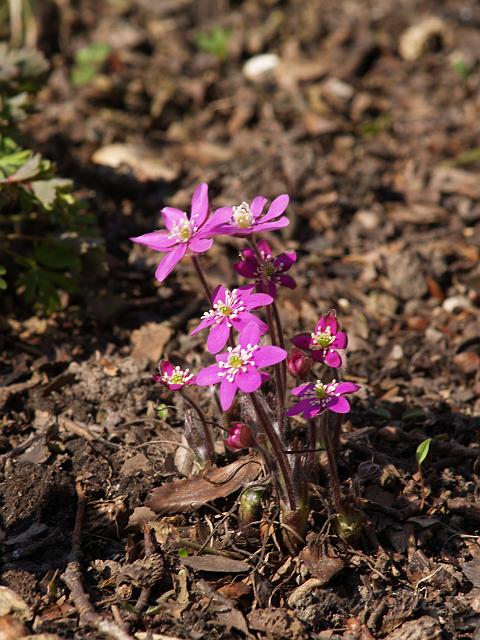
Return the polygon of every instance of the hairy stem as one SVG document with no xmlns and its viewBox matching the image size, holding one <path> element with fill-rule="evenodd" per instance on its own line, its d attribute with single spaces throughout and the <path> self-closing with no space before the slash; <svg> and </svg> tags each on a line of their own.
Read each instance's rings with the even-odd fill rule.
<svg viewBox="0 0 480 640">
<path fill-rule="evenodd" d="M 182 397 L 191 407 L 195 411 L 202 425 L 203 430 L 205 439 L 205 445 L 208 457 L 211 462 L 214 462 L 215 454 L 214 443 L 210 427 L 202 411 L 196 402 L 191 398 L 187 395 L 184 389 L 180 389 L 180 393 Z"/>
<path fill-rule="evenodd" d="M 192 255 L 191 257 L 194 268 L 210 305 L 212 302 L 212 292 L 209 286 L 207 281 L 199 259 L 196 255 Z"/>
<path fill-rule="evenodd" d="M 337 514 L 342 513 L 342 501 L 340 489 L 340 483 L 336 461 L 328 427 L 328 412 L 323 412 L 321 416 L 321 433 L 327 455 L 329 472 L 329 482 L 334 506 Z"/>
</svg>

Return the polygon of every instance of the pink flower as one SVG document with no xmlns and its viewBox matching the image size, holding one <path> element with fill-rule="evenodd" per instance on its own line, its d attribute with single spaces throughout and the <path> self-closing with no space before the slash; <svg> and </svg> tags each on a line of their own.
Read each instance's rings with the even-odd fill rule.
<svg viewBox="0 0 480 640">
<path fill-rule="evenodd" d="M 264 292 L 274 297 L 276 296 L 276 289 L 277 285 L 285 286 L 292 289 L 296 287 L 295 279 L 288 275 L 284 275 L 292 266 L 296 261 L 297 257 L 295 251 L 285 252 L 274 258 L 268 243 L 264 240 L 258 241 L 258 248 L 260 255 L 260 261 L 252 248 L 246 248 L 241 251 L 242 260 L 234 264 L 234 269 L 241 275 L 248 278 L 254 278 L 257 291 Z"/>
<path fill-rule="evenodd" d="M 227 351 L 216 356 L 217 364 L 212 365 L 200 371 L 196 378 L 197 385 L 206 386 L 214 384 L 220 384 L 219 398 L 222 409 L 226 412 L 231 406 L 238 388 L 245 393 L 251 393 L 257 390 L 265 380 L 269 378 L 268 374 L 259 372 L 258 369 L 276 364 L 286 358 L 287 354 L 285 350 L 275 346 L 259 346 L 261 331 L 256 322 L 251 322 L 239 333 L 239 343 L 235 348 L 229 347 Z"/>
<path fill-rule="evenodd" d="M 213 295 L 213 308 L 203 314 L 201 323 L 192 331 L 191 336 L 205 328 L 212 326 L 207 341 L 207 347 L 210 353 L 214 354 L 219 352 L 226 345 L 232 327 L 239 331 L 250 322 L 256 322 L 262 334 L 268 330 L 268 326 L 249 311 L 249 310 L 273 303 L 273 299 L 270 295 L 252 293 L 251 287 L 243 287 L 231 290 L 227 289 L 222 285 L 218 285 Z"/>
<path fill-rule="evenodd" d="M 219 209 L 209 216 L 208 185 L 202 182 L 195 190 L 192 200 L 190 217 L 184 212 L 175 208 L 165 206 L 162 210 L 162 215 L 166 230 L 150 232 L 134 238 L 129 238 L 134 242 L 147 246 L 153 249 L 167 254 L 161 261 L 156 270 L 155 276 L 157 280 L 163 282 L 187 252 L 195 254 L 200 254 L 209 250 L 213 243 L 212 236 L 218 235 L 214 228 L 227 221 L 231 215 L 231 209 L 227 207 Z"/>
<path fill-rule="evenodd" d="M 299 397 L 300 401 L 286 412 L 286 416 L 293 416 L 302 413 L 306 419 L 311 419 L 323 411 L 328 410 L 337 413 L 348 413 L 350 410 L 350 405 L 347 399 L 343 397 L 344 394 L 356 392 L 360 387 L 356 384 L 351 382 L 338 382 L 334 381 L 324 384 L 318 379 L 316 383 L 309 383 L 298 386 L 292 390 L 292 394 Z"/>
<path fill-rule="evenodd" d="M 170 361 L 164 360 L 159 363 L 160 374 L 155 374 L 153 377 L 154 381 L 162 384 L 172 390 L 177 390 L 186 385 L 195 384 L 195 376 L 191 374 L 189 369 L 182 370 L 179 366 L 174 366 Z"/>
<path fill-rule="evenodd" d="M 347 337 L 345 333 L 338 330 L 339 328 L 338 321 L 333 313 L 329 313 L 321 317 L 317 324 L 313 333 L 302 333 L 292 338 L 292 343 L 307 352 L 314 361 L 319 362 L 324 362 L 330 367 L 339 368 L 342 364 L 342 359 L 337 350 L 346 348 L 348 343 Z"/>
<path fill-rule="evenodd" d="M 294 347 L 291 351 L 289 356 L 287 359 L 287 368 L 290 374 L 295 378 L 306 379 L 309 372 L 313 364 L 311 359 L 307 356 L 300 350 Z"/>
<path fill-rule="evenodd" d="M 288 207 L 289 199 L 288 194 L 282 194 L 273 200 L 268 210 L 265 214 L 263 212 L 267 199 L 262 196 L 255 197 L 250 204 L 243 202 L 239 206 L 234 206 L 230 209 L 231 217 L 227 224 L 223 223 L 216 229 L 217 233 L 244 237 L 256 232 L 279 229 L 288 225 L 290 220 L 285 216 L 280 217 Z"/>
<path fill-rule="evenodd" d="M 227 441 L 227 445 L 233 449 L 240 449 L 253 447 L 255 444 L 255 439 L 250 428 L 244 423 L 239 422 L 235 423 L 229 431 Z"/>
</svg>

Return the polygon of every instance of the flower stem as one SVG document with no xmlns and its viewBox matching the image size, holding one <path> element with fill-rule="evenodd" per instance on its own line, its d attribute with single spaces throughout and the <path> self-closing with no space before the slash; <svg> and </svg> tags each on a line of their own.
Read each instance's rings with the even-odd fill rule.
<svg viewBox="0 0 480 640">
<path fill-rule="evenodd" d="M 211 462 L 214 462 L 215 454 L 214 443 L 210 427 L 202 411 L 196 402 L 191 398 L 187 395 L 184 389 L 180 389 L 180 393 L 182 397 L 191 407 L 197 415 L 202 425 L 203 430 L 205 439 L 205 445 L 207 452 L 208 457 Z"/>
<path fill-rule="evenodd" d="M 269 441 L 280 470 L 284 483 L 288 501 L 289 507 L 292 511 L 296 511 L 296 499 L 293 485 L 291 468 L 288 460 L 283 450 L 283 445 L 261 403 L 255 392 L 250 394 L 253 406 L 257 415 L 259 422 Z"/>
<path fill-rule="evenodd" d="M 277 331 L 279 346 L 285 350 L 285 342 L 282 325 L 277 305 L 275 299 L 272 305 L 273 314 Z M 280 363 L 282 371 L 283 381 L 283 396 L 285 397 L 286 392 L 287 380 L 287 361 L 285 360 Z"/>
<path fill-rule="evenodd" d="M 192 255 L 191 257 L 193 265 L 209 303 L 210 305 L 212 302 L 212 292 L 209 286 L 207 281 L 199 259 L 196 255 Z"/>
<path fill-rule="evenodd" d="M 328 412 L 323 412 L 321 415 L 321 433 L 327 455 L 329 472 L 329 482 L 334 506 L 337 514 L 342 513 L 342 501 L 340 489 L 340 483 L 336 461 L 328 427 Z"/>
</svg>

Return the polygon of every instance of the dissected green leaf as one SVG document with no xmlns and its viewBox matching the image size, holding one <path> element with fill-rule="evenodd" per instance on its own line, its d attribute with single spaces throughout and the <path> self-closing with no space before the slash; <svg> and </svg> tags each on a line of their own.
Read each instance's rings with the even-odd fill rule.
<svg viewBox="0 0 480 640">
<path fill-rule="evenodd" d="M 432 439 L 428 438 L 419 444 L 416 450 L 416 459 L 419 466 L 423 463 L 427 456 L 429 452 L 430 444 Z"/>
<path fill-rule="evenodd" d="M 60 241 L 46 241 L 38 245 L 34 250 L 34 257 L 40 264 L 51 269 L 67 270 L 77 270 L 82 266 L 78 254 L 78 250 L 76 244 L 66 240 Z"/>
<path fill-rule="evenodd" d="M 12 175 L 8 177 L 8 183 L 18 182 L 16 183 L 30 181 L 34 178 L 38 176 L 41 170 L 41 158 L 40 154 L 34 154 Z"/>
<path fill-rule="evenodd" d="M 58 195 L 59 189 L 71 186 L 71 181 L 66 179 L 53 178 L 51 179 L 35 181 L 31 183 L 31 187 L 35 195 L 46 209 L 51 208 Z"/>
</svg>

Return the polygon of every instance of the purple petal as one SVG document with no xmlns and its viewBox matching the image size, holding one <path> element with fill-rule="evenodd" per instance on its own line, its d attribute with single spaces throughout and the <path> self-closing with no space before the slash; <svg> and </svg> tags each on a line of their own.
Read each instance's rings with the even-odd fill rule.
<svg viewBox="0 0 480 640">
<path fill-rule="evenodd" d="M 341 349 L 345 349 L 347 346 L 348 342 L 347 335 L 343 332 L 338 332 L 335 337 L 335 341 L 333 342 L 331 346 L 332 348 Z"/>
<path fill-rule="evenodd" d="M 213 240 L 212 239 L 193 237 L 188 244 L 190 250 L 195 253 L 200 254 L 205 252 L 209 250 L 213 244 Z"/>
<path fill-rule="evenodd" d="M 141 244 L 158 251 L 167 251 L 171 249 L 171 247 L 177 243 L 176 239 L 169 238 L 169 233 L 164 231 L 156 231 L 147 233 L 137 237 L 130 238 L 131 241 L 135 243 Z"/>
<path fill-rule="evenodd" d="M 212 304 L 214 304 L 218 302 L 219 301 L 225 301 L 226 293 L 226 288 L 221 284 L 217 286 L 213 292 L 212 297 Z"/>
<path fill-rule="evenodd" d="M 258 266 L 258 260 L 254 251 L 248 247 L 244 248 L 241 252 L 242 258 L 245 260 L 250 260 L 254 263 L 257 268 Z"/>
<path fill-rule="evenodd" d="M 237 375 L 236 379 L 238 383 L 240 390 L 246 393 L 250 393 L 255 391 L 261 386 L 262 382 L 261 376 L 259 372 L 253 367 L 248 367 L 247 372 L 241 372 Z"/>
<path fill-rule="evenodd" d="M 220 385 L 220 389 L 219 394 L 221 407 L 226 412 L 231 406 L 238 387 L 236 382 L 229 382 L 225 379 L 223 379 Z"/>
<path fill-rule="evenodd" d="M 270 258 L 272 255 L 271 249 L 266 240 L 262 239 L 258 241 L 257 246 L 260 253 L 266 258 Z"/>
<path fill-rule="evenodd" d="M 288 226 L 290 221 L 287 217 L 283 217 L 278 220 L 270 222 L 265 222 L 261 221 L 261 222 L 255 224 L 254 230 L 257 232 L 267 231 L 270 230 L 274 230 Z"/>
<path fill-rule="evenodd" d="M 267 294 L 257 293 L 253 293 L 249 297 L 245 299 L 246 308 L 250 310 L 250 309 L 254 309 L 260 307 L 269 305 L 273 303 L 273 298 Z"/>
<path fill-rule="evenodd" d="M 257 268 L 255 264 L 248 260 L 241 260 L 233 265 L 236 272 L 243 276 L 247 278 L 251 278 L 255 277 L 256 268 Z"/>
<path fill-rule="evenodd" d="M 325 332 L 328 326 L 330 329 L 331 335 L 336 335 L 338 330 L 338 322 L 335 316 L 331 315 L 327 315 L 321 317 L 317 324 L 315 328 L 315 332 L 322 331 L 320 332 Z"/>
<path fill-rule="evenodd" d="M 278 271 L 283 272 L 288 271 L 291 267 L 296 261 L 296 253 L 292 251 L 293 252 L 286 252 L 281 254 L 273 259 L 273 264 Z"/>
<path fill-rule="evenodd" d="M 257 323 L 252 321 L 246 326 L 242 329 L 239 335 L 238 341 L 242 348 L 246 348 L 249 344 L 253 346 L 258 344 L 260 338 L 261 332 L 259 327 Z"/>
<path fill-rule="evenodd" d="M 336 388 L 335 393 L 339 393 L 344 394 L 349 393 L 353 393 L 359 390 L 360 389 L 360 385 L 350 382 L 346 381 L 348 382 L 343 382 L 338 384 Z"/>
<path fill-rule="evenodd" d="M 217 231 L 217 227 L 221 225 L 225 225 L 231 219 L 232 213 L 232 207 L 223 207 L 216 210 L 205 223 L 201 228 L 201 234 L 207 234 L 218 235 Z"/>
<path fill-rule="evenodd" d="M 302 333 L 295 336 L 291 339 L 291 342 L 296 346 L 302 349 L 308 349 L 311 341 L 311 337 L 310 334 L 306 333 Z"/>
<path fill-rule="evenodd" d="M 256 196 L 252 201 L 250 205 L 250 209 L 253 216 L 255 218 L 260 215 L 268 199 L 262 196 Z"/>
<path fill-rule="evenodd" d="M 292 289 L 296 288 L 296 281 L 291 276 L 283 274 L 279 276 L 279 281 L 281 285 L 286 287 Z"/>
<path fill-rule="evenodd" d="M 287 358 L 287 352 L 283 349 L 279 347 L 273 346 L 261 346 L 255 351 L 254 355 L 254 359 L 256 366 L 260 367 L 264 367 L 273 365 Z"/>
<path fill-rule="evenodd" d="M 310 405 L 310 401 L 306 399 L 304 399 L 299 402 L 286 411 L 286 415 L 288 416 L 292 416 L 297 415 L 304 412 L 309 409 Z"/>
<path fill-rule="evenodd" d="M 190 336 L 196 335 L 198 332 L 212 325 L 216 321 L 214 317 L 209 317 L 201 320 L 201 321 L 197 326 L 190 334 Z"/>
<path fill-rule="evenodd" d="M 178 245 L 169 253 L 165 256 L 159 264 L 156 270 L 155 274 L 155 278 L 161 282 L 164 281 L 175 267 L 181 260 L 185 254 L 187 247 L 185 243 Z"/>
<path fill-rule="evenodd" d="M 315 386 L 313 383 L 305 383 L 293 388 L 291 391 L 292 394 L 296 396 L 300 396 L 304 394 L 306 392 L 312 392 Z"/>
<path fill-rule="evenodd" d="M 337 413 L 348 413 L 350 410 L 350 405 L 347 399 L 342 396 L 338 397 L 333 397 L 331 400 L 327 402 L 327 408 L 331 411 Z"/>
<path fill-rule="evenodd" d="M 170 231 L 177 225 L 187 219 L 186 213 L 176 208 L 168 207 L 164 207 L 161 211 L 164 223 L 167 229 Z"/>
<path fill-rule="evenodd" d="M 316 405 L 311 403 L 304 410 L 304 417 L 307 419 L 311 419 L 318 415 L 318 414 L 323 412 L 326 408 L 322 408 L 320 405 Z"/>
<path fill-rule="evenodd" d="M 220 368 L 218 365 L 214 364 L 207 367 L 203 369 L 197 374 L 196 379 L 196 384 L 200 386 L 207 386 L 213 384 L 217 384 L 221 379 L 218 375 Z"/>
<path fill-rule="evenodd" d="M 335 350 L 331 349 L 329 349 L 325 358 L 324 361 L 327 365 L 333 368 L 337 368 L 341 366 L 342 362 L 342 360 L 339 354 Z"/>
<path fill-rule="evenodd" d="M 215 354 L 219 352 L 225 345 L 227 341 L 230 334 L 230 329 L 227 325 L 226 321 L 216 324 L 211 328 L 208 338 L 207 343 L 207 349 L 211 354 Z"/>
<path fill-rule="evenodd" d="M 160 366 L 159 368 L 162 375 L 166 373 L 168 375 L 170 375 L 174 370 L 174 366 L 170 361 L 164 360 L 160 362 Z"/>
<path fill-rule="evenodd" d="M 271 204 L 266 214 L 262 218 L 262 222 L 266 222 L 275 218 L 279 216 L 284 213 L 288 206 L 289 202 L 289 196 L 286 194 L 282 194 L 274 199 Z"/>
<path fill-rule="evenodd" d="M 310 356 L 315 362 L 322 363 L 325 361 L 324 351 L 322 350 L 313 350 L 308 352 Z"/>
<path fill-rule="evenodd" d="M 209 203 L 208 202 L 208 186 L 206 183 L 202 183 L 197 186 L 194 192 L 192 199 L 191 212 L 191 220 L 194 220 L 197 226 L 201 226 L 204 222 L 208 214 Z"/>
</svg>

